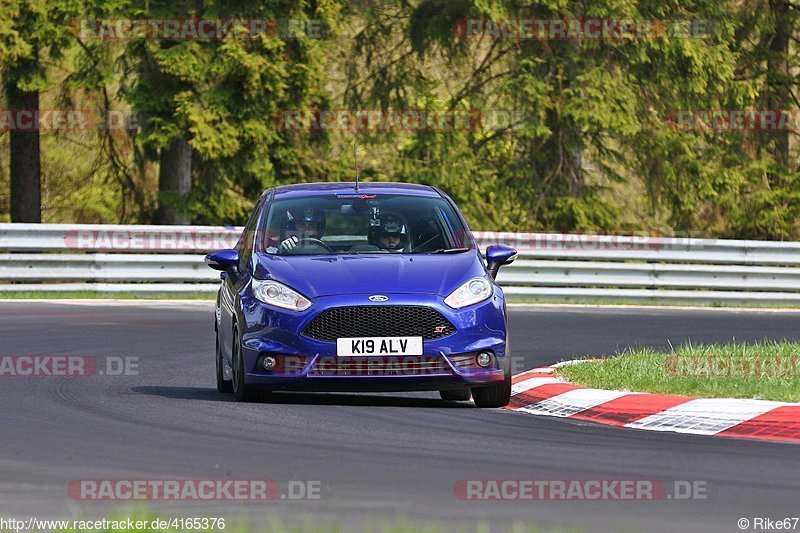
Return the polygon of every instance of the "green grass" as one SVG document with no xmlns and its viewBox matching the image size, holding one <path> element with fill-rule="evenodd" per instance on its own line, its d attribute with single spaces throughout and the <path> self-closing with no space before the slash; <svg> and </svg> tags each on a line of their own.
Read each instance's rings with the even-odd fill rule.
<svg viewBox="0 0 800 533">
<path fill-rule="evenodd" d="M 646 349 L 627 350 L 611 358 L 558 368 L 556 374 L 585 387 L 667 394 L 687 395 L 709 398 L 748 398 L 796 402 L 800 401 L 800 343 L 765 341 L 760 343 L 712 345 L 682 345 L 669 351 Z"/>
<path fill-rule="evenodd" d="M 143 293 L 139 292 L 106 292 L 84 291 L 43 291 L 0 291 L 0 300 L 5 299 L 125 299 L 131 299 L 135 300 L 148 299 L 160 299 L 169 300 L 182 299 L 205 300 L 215 300 L 216 293 L 190 292 L 170 293 L 164 292 Z"/>
</svg>

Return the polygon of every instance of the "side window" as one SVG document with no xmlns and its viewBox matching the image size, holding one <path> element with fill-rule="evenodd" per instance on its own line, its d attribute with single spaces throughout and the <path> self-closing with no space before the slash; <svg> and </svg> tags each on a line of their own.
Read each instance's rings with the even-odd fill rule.
<svg viewBox="0 0 800 533">
<path fill-rule="evenodd" d="M 241 255 L 244 243 L 249 232 L 256 218 L 256 215 L 259 211 L 261 203 L 261 199 L 260 198 L 250 215 L 235 246 L 235 248 Z"/>
<path fill-rule="evenodd" d="M 262 215 L 260 221 L 257 226 L 257 230 L 258 234 L 255 241 L 255 251 L 260 252 L 275 253 L 267 250 L 277 246 L 282 235 L 278 223 L 280 217 L 270 217 L 270 211 L 269 200 L 262 207 L 261 211 Z"/>
<path fill-rule="evenodd" d="M 262 196 L 259 200 L 243 230 L 242 234 L 236 248 L 240 255 L 240 263 L 239 267 L 240 271 L 248 267 L 252 257 L 255 234 L 261 212 L 264 204 L 265 196 Z"/>
</svg>

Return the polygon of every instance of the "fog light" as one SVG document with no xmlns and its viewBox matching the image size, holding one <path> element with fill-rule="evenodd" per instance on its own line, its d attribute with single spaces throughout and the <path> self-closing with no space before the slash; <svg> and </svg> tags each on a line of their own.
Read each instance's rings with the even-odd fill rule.
<svg viewBox="0 0 800 533">
<path fill-rule="evenodd" d="M 489 367 L 492 363 L 492 354 L 489 352 L 480 352 L 476 357 L 476 361 L 479 366 L 483 368 Z"/>
<path fill-rule="evenodd" d="M 265 356 L 262 361 L 262 365 L 264 369 L 269 370 L 273 369 L 276 365 L 277 361 L 274 357 L 270 356 Z"/>
</svg>

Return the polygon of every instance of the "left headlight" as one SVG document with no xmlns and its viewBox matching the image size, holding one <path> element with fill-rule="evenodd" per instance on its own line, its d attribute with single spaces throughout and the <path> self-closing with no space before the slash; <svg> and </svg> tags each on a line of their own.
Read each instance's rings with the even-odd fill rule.
<svg viewBox="0 0 800 533">
<path fill-rule="evenodd" d="M 477 277 L 469 280 L 463 284 L 449 295 L 444 301 L 449 306 L 456 309 L 465 307 L 488 299 L 493 294 L 492 283 L 485 277 Z"/>
<path fill-rule="evenodd" d="M 272 280 L 262 280 L 252 279 L 252 288 L 254 296 L 259 300 L 264 303 L 278 307 L 295 311 L 303 311 L 307 309 L 311 306 L 311 301 L 296 291 L 287 286 Z"/>
</svg>

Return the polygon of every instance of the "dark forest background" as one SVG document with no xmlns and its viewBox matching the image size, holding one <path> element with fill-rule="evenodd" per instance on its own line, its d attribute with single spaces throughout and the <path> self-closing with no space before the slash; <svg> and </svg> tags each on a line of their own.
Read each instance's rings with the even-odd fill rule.
<svg viewBox="0 0 800 533">
<path fill-rule="evenodd" d="M 98 117 L 98 125 L 87 127 L 51 126 L 32 131 L 0 126 L 0 222 L 241 224 L 261 191 L 279 183 L 353 180 L 353 143 L 357 141 L 362 180 L 429 183 L 445 190 L 458 202 L 474 229 L 516 231 L 645 232 L 737 238 L 800 239 L 800 179 L 795 127 L 798 122 L 798 4 L 787 0 L 501 1 L 484 0 L 360 1 L 230 1 L 20 0 L 0 3 L 0 73 L 5 111 L 36 109 Z M 517 19 L 618 19 L 663 21 L 662 32 L 646 38 L 576 39 L 522 39 L 464 35 L 463 19 L 502 20 Z M 271 32 L 218 39 L 102 38 L 89 30 L 105 19 L 202 19 L 274 20 Z M 397 127 L 397 121 L 378 128 L 287 126 L 286 117 L 317 117 L 325 109 L 346 117 L 344 112 L 423 113 L 440 118 L 469 116 L 468 127 Z M 680 111 L 759 110 L 786 111 L 790 126 L 771 130 L 714 128 L 710 123 L 679 121 Z M 127 127 L 102 127 L 109 118 L 128 117 Z"/>
</svg>

